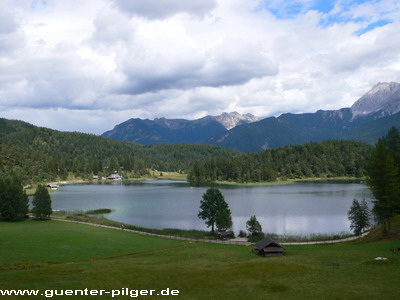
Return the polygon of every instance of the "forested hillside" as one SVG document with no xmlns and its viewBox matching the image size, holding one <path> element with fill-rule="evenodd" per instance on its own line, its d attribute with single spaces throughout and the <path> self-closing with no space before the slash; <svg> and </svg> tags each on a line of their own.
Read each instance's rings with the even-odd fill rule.
<svg viewBox="0 0 400 300">
<path fill-rule="evenodd" d="M 333 140 L 317 143 L 310 143 L 300 146 L 285 146 L 280 148 L 268 150 L 259 153 L 245 154 L 233 157 L 214 158 L 206 161 L 196 162 L 190 170 L 188 176 L 188 180 L 192 183 L 198 183 L 218 181 L 253 182 L 274 181 L 278 179 L 292 179 L 312 177 L 334 177 L 341 176 L 360 177 L 364 175 L 368 161 L 367 160 L 372 150 L 372 146 L 361 142 Z"/>
<path fill-rule="evenodd" d="M 25 182 L 64 179 L 71 173 L 78 177 L 90 177 L 94 174 L 102 176 L 106 176 L 115 171 L 122 173 L 128 176 L 137 177 L 147 174 L 149 168 L 166 171 L 186 170 L 189 166 L 197 160 L 202 160 L 218 156 L 230 156 L 240 153 L 233 150 L 213 146 L 185 144 L 171 145 L 145 146 L 133 143 L 121 142 L 94 135 L 78 133 L 61 132 L 45 128 L 40 128 L 24 122 L 0 119 L 0 176 L 13 175 Z"/>
</svg>

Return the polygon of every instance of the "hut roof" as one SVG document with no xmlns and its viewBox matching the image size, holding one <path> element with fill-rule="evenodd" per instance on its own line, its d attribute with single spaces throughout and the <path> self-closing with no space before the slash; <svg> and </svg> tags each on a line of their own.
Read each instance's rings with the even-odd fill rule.
<svg viewBox="0 0 400 300">
<path fill-rule="evenodd" d="M 265 237 L 265 238 L 255 244 L 256 248 L 261 250 L 262 249 L 266 247 L 271 247 L 280 248 L 284 248 L 281 245 L 270 238 L 269 237 Z"/>
</svg>

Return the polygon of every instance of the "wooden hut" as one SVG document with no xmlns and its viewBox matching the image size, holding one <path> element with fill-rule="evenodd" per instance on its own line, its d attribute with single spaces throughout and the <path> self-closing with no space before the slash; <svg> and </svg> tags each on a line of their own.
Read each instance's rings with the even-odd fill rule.
<svg viewBox="0 0 400 300">
<path fill-rule="evenodd" d="M 265 238 L 255 244 L 256 247 L 251 251 L 255 253 L 264 256 L 276 256 L 283 255 L 284 251 L 284 249 L 281 245 L 270 238 L 269 237 L 265 237 Z"/>
</svg>

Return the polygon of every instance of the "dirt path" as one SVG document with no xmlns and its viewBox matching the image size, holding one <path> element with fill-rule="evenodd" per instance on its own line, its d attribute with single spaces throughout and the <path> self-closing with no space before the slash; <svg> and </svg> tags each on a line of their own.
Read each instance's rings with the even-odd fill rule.
<svg viewBox="0 0 400 300">
<path fill-rule="evenodd" d="M 136 230 L 128 229 L 124 228 L 123 231 L 135 233 L 143 235 L 153 236 L 157 237 L 174 239 L 191 241 L 224 244 L 244 245 L 247 246 L 254 245 L 254 243 L 247 242 L 245 239 L 241 238 L 226 240 L 201 239 L 183 237 L 171 235 L 164 235 L 152 233 L 145 232 Z M 322 241 L 297 242 L 285 242 L 279 243 L 282 245 L 306 245 L 327 244 L 331 244 L 345 242 L 355 240 L 368 234 L 368 232 L 361 234 L 363 235 L 342 239 Z M 86 222 L 70 220 L 55 218 L 51 218 L 52 220 L 65 222 L 82 224 L 87 225 L 117 230 L 123 230 L 119 227 L 116 227 Z"/>
</svg>

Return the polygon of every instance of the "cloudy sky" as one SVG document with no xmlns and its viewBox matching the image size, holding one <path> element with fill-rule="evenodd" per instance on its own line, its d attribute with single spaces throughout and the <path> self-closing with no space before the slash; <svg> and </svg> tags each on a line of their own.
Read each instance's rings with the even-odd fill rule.
<svg viewBox="0 0 400 300">
<path fill-rule="evenodd" d="M 276 116 L 284 112 L 314 112 L 319 109 L 337 109 L 349 106 L 378 82 L 395 81 L 400 82 L 400 1 L 396 0 L 82 0 L 0 0 L 0 117 L 23 120 L 38 125 L 60 130 L 88 132 L 99 134 L 130 118 L 155 118 L 159 117 L 191 119 L 228 112 L 251 113 L 261 117 Z"/>
</svg>

